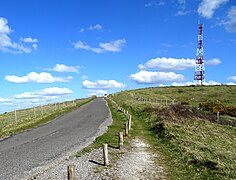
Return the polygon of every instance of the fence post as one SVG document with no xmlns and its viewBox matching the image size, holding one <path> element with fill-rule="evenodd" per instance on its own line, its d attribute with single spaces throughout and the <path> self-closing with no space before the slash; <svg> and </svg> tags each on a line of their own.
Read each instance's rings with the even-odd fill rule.
<svg viewBox="0 0 236 180">
<path fill-rule="evenodd" d="M 68 180 L 75 180 L 75 165 L 69 165 L 68 168 Z"/>
<path fill-rule="evenodd" d="M 127 121 L 124 125 L 125 129 L 125 136 L 128 136 L 129 132 L 128 128 L 128 124 Z"/>
<path fill-rule="evenodd" d="M 218 111 L 217 113 L 217 121 L 219 121 L 220 117 L 220 113 Z"/>
<path fill-rule="evenodd" d="M 132 120 L 131 122 L 132 117 L 129 113 L 128 116 L 129 114 L 128 123 L 128 130 L 132 129 L 131 128 L 131 126 Z"/>
<path fill-rule="evenodd" d="M 15 123 L 17 120 L 17 114 L 16 110 L 14 110 L 15 118 Z"/>
<path fill-rule="evenodd" d="M 104 166 L 105 166 L 109 165 L 108 154 L 108 145 L 107 144 L 103 144 L 103 154 L 104 162 Z"/>
<path fill-rule="evenodd" d="M 123 136 L 123 132 L 119 132 L 119 149 L 121 150 L 123 147 L 123 141 L 124 143 Z"/>
<path fill-rule="evenodd" d="M 34 117 L 36 117 L 36 111 L 34 106 Z"/>
</svg>

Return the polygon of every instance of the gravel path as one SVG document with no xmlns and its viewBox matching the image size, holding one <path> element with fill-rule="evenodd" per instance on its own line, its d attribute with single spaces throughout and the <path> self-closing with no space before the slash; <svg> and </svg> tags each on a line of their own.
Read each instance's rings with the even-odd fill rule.
<svg viewBox="0 0 236 180">
<path fill-rule="evenodd" d="M 35 179 L 42 180 L 48 179 L 49 180 L 63 180 L 67 179 L 67 165 L 75 165 L 76 171 L 76 179 L 84 180 L 107 179 L 112 179 L 131 180 L 146 179 L 153 180 L 162 179 L 166 179 L 165 173 L 163 167 L 157 165 L 156 158 L 157 160 L 157 156 L 149 151 L 149 145 L 140 139 L 135 139 L 130 142 L 130 146 L 125 149 L 121 151 L 113 148 L 109 148 L 109 156 L 110 166 L 107 167 L 103 166 L 102 149 L 96 149 L 89 153 L 85 154 L 79 158 L 73 157 L 65 160 L 59 164 L 57 166 L 34 177 Z"/>
</svg>

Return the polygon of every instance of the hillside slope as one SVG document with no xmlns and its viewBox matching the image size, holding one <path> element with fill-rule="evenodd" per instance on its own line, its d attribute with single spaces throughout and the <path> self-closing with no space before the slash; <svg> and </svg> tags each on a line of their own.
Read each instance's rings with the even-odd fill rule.
<svg viewBox="0 0 236 180">
<path fill-rule="evenodd" d="M 157 152 L 162 154 L 165 166 L 169 179 L 174 179 L 178 178 L 183 179 L 212 179 L 236 179 L 236 154 L 235 156 L 236 148 L 236 128 L 232 126 L 223 125 L 216 119 L 216 115 L 209 112 L 204 112 L 193 106 L 197 106 L 203 102 L 219 102 L 224 105 L 236 106 L 236 86 L 205 86 L 203 87 L 166 87 L 150 88 L 127 91 L 117 93 L 111 96 L 118 104 L 129 110 L 140 123 L 145 122 L 147 131 L 151 132 L 151 136 L 147 137 L 150 143 L 154 145 Z M 175 100 L 175 104 L 168 103 L 168 105 L 160 103 L 159 99 L 168 100 Z M 229 121 L 236 121 L 235 118 L 226 116 Z M 182 105 L 188 104 L 192 106 Z"/>
</svg>

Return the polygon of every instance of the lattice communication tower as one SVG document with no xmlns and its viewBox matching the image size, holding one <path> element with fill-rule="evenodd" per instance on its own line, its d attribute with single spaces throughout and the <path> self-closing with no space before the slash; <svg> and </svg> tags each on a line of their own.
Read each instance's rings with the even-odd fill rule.
<svg viewBox="0 0 236 180">
<path fill-rule="evenodd" d="M 199 23 L 198 26 L 198 44 L 196 56 L 195 67 L 194 76 L 194 80 L 197 85 L 203 85 L 203 82 L 205 82 L 205 69 L 204 65 L 203 50 L 203 24 Z"/>
</svg>

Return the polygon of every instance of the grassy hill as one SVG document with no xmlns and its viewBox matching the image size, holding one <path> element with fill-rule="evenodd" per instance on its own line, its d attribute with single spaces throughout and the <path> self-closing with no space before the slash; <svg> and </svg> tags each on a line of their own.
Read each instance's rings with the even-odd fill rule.
<svg viewBox="0 0 236 180">
<path fill-rule="evenodd" d="M 199 103 L 208 102 L 218 102 L 225 106 L 236 107 L 236 86 L 231 86 L 221 85 L 223 86 L 183 87 L 163 87 L 140 89 L 120 92 L 111 95 L 111 98 L 117 102 L 121 106 L 129 110 L 133 114 L 135 121 L 133 122 L 140 125 L 138 131 L 144 131 L 144 136 L 153 146 L 155 151 L 161 154 L 162 162 L 166 169 L 169 179 L 236 179 L 236 129 L 233 125 L 236 121 L 235 117 L 224 116 L 228 121 L 233 122 L 231 125 L 223 125 L 222 121 L 217 121 L 216 114 L 203 111 L 198 108 Z M 160 104 L 160 98 L 164 101 L 169 100 L 171 103 L 173 99 L 179 103 L 170 105 Z"/>
</svg>

